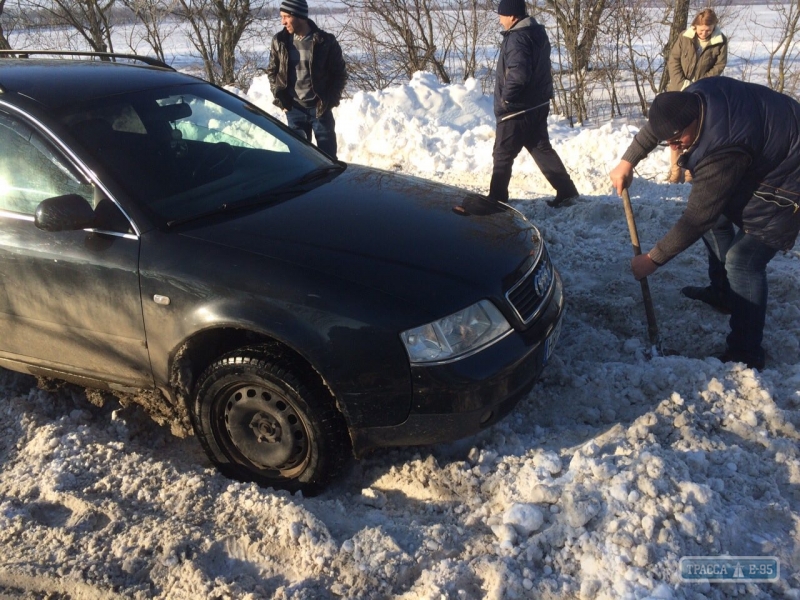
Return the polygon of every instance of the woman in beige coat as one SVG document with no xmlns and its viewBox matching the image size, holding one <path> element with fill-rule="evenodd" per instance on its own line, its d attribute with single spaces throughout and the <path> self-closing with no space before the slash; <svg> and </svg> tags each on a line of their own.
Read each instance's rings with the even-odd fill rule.
<svg viewBox="0 0 800 600">
<path fill-rule="evenodd" d="M 718 27 L 718 18 L 714 11 L 709 8 L 698 13 L 691 25 L 678 39 L 671 49 L 667 65 L 669 77 L 668 91 L 681 91 L 701 78 L 721 75 L 726 65 L 728 40 Z M 677 150 L 671 148 L 671 166 L 668 181 L 672 183 L 679 183 L 684 176 L 687 182 L 691 181 L 691 174 L 679 168 L 676 163 L 679 154 Z"/>
</svg>

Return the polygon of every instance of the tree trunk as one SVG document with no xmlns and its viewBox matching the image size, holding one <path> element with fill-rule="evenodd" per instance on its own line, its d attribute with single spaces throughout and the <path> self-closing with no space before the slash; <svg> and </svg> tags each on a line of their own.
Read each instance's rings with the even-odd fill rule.
<svg viewBox="0 0 800 600">
<path fill-rule="evenodd" d="M 0 49 L 6 50 L 10 50 L 11 48 L 4 31 L 2 26 L 0 23 Z M 2 17 L 4 10 L 5 0 L 0 0 L 0 17 Z"/>
<path fill-rule="evenodd" d="M 689 4 L 689 0 L 675 0 L 675 5 L 668 42 L 662 53 L 664 66 L 658 91 L 662 92 L 666 90 L 669 80 L 669 75 L 667 66 L 670 50 L 676 42 L 681 34 L 685 31 L 688 25 Z"/>
</svg>

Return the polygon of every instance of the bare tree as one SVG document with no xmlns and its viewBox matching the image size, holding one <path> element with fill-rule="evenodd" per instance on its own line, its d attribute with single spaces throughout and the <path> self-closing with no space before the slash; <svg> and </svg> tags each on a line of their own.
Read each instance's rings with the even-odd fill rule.
<svg viewBox="0 0 800 600">
<path fill-rule="evenodd" d="M 664 69 L 658 89 L 659 92 L 666 90 L 669 80 L 668 70 L 666 67 L 671 49 L 680 35 L 687 29 L 690 4 L 690 0 L 674 0 L 674 5 L 668 5 L 672 10 L 671 19 L 669 20 L 670 26 L 668 38 L 662 52 Z"/>
<path fill-rule="evenodd" d="M 676 5 L 669 0 L 660 5 L 655 5 L 649 0 L 615 0 L 608 6 L 611 16 L 603 29 L 596 56 L 598 61 L 611 70 L 611 62 L 619 60 L 617 65 L 632 84 L 639 113 L 646 117 L 651 98 L 665 89 L 668 83 L 667 59 L 671 48 L 687 26 L 689 6 L 688 0 L 678 0 Z M 718 16 L 735 18 L 738 9 L 730 9 L 729 0 L 721 0 L 716 4 Z M 620 99 L 623 105 L 632 99 Z M 653 48 L 659 48 L 661 52 L 654 52 Z"/>
<path fill-rule="evenodd" d="M 223 85 L 232 85 L 236 83 L 236 51 L 240 42 L 262 7 L 262 2 L 257 6 L 251 5 L 251 0 L 178 0 L 175 13 L 185 20 L 190 30 L 189 37 L 192 44 L 198 52 L 203 62 L 206 80 Z"/>
<path fill-rule="evenodd" d="M 478 47 L 482 40 L 485 29 L 481 17 L 482 13 L 479 4 L 484 4 L 476 0 L 458 0 L 455 5 L 457 31 L 461 32 L 455 38 L 462 41 L 463 45 L 458 53 L 461 57 L 464 79 L 475 77 L 478 69 L 478 57 L 477 53 Z"/>
<path fill-rule="evenodd" d="M 599 64 L 603 64 L 607 82 L 612 89 L 611 96 L 611 116 L 630 116 L 631 110 L 640 116 L 646 116 L 650 99 L 658 92 L 656 80 L 663 67 L 661 55 L 648 50 L 648 41 L 655 38 L 657 47 L 661 49 L 662 45 L 658 40 L 659 25 L 662 17 L 647 0 L 613 0 L 609 7 L 609 16 L 601 30 L 594 55 Z M 624 95 L 618 91 L 624 81 L 626 91 Z M 633 97 L 627 90 L 633 87 Z"/>
<path fill-rule="evenodd" d="M 73 41 L 71 45 L 78 46 L 82 43 L 88 45 L 92 51 L 101 52 L 114 52 L 112 37 L 114 0 L 32 0 L 29 7 L 47 19 L 53 27 L 67 27 L 78 35 L 78 39 Z M 71 37 L 66 35 L 68 42 Z"/>
<path fill-rule="evenodd" d="M 153 52 L 158 59 L 167 62 L 167 57 L 165 51 L 166 41 L 178 26 L 176 22 L 170 18 L 176 7 L 177 0 L 121 0 L 122 4 L 132 12 L 136 21 L 129 31 L 128 36 L 128 44 L 132 51 L 138 51 L 139 42 L 144 42 Z"/>
<path fill-rule="evenodd" d="M 347 11 L 345 20 L 339 21 L 340 32 L 336 36 L 342 48 L 348 71 L 348 85 L 356 89 L 368 91 L 375 91 L 384 89 L 403 79 L 407 79 L 406 69 L 401 60 L 393 56 L 380 37 L 376 20 L 373 15 L 358 11 Z"/>
<path fill-rule="evenodd" d="M 592 50 L 600 28 L 601 19 L 605 17 L 606 0 L 545 0 L 542 10 L 554 18 L 560 31 L 565 47 L 570 55 L 572 67 L 575 71 L 585 70 L 589 65 Z"/>
<path fill-rule="evenodd" d="M 389 68 L 391 72 L 399 67 L 409 79 L 415 71 L 430 70 L 444 83 L 450 83 L 451 79 L 446 67 L 449 50 L 449 42 L 437 48 L 437 40 L 446 39 L 439 36 L 441 4 L 440 0 L 342 0 L 352 13 L 364 15 L 350 22 L 365 27 L 364 33 L 374 47 L 378 50 L 377 55 L 382 57 L 384 62 L 395 63 Z M 358 36 L 357 30 L 353 35 Z"/>
<path fill-rule="evenodd" d="M 586 106 L 588 78 L 586 73 L 591 66 L 591 55 L 600 29 L 601 21 L 606 15 L 606 0 L 545 0 L 541 10 L 554 19 L 556 26 L 555 42 L 564 46 L 567 54 L 568 64 L 561 63 L 558 75 L 563 89 L 570 89 L 566 97 L 570 106 L 569 113 L 574 114 L 578 121 L 584 121 L 588 115 Z M 566 77 L 567 83 L 563 83 Z"/>
<path fill-rule="evenodd" d="M 0 0 L 0 49 L 12 49 L 9 43 L 6 35 L 7 31 L 7 23 L 9 23 L 8 15 L 5 10 L 6 0 Z"/>
<path fill-rule="evenodd" d="M 621 5 L 619 0 L 614 1 L 615 6 L 611 7 L 611 16 L 601 29 L 594 54 L 596 63 L 604 84 L 609 105 L 608 110 L 610 117 L 622 115 L 624 100 L 621 96 L 620 89 L 626 64 L 626 56 L 629 46 L 624 43 L 625 39 L 626 24 L 628 20 L 627 7 Z"/>
<path fill-rule="evenodd" d="M 777 14 L 776 38 L 772 47 L 769 51 L 769 57 L 767 65 L 767 85 L 774 90 L 796 96 L 800 85 L 800 67 L 798 67 L 798 58 L 800 58 L 800 0 L 791 0 L 787 3 L 774 3 L 769 6 Z"/>
<path fill-rule="evenodd" d="M 493 46 L 498 26 L 497 21 L 493 18 L 496 14 L 492 0 L 341 0 L 348 9 L 341 33 L 342 46 L 347 48 L 348 69 L 352 83 L 364 81 L 370 89 L 378 89 L 401 78 L 410 79 L 416 71 L 430 71 L 444 84 L 472 77 L 492 78 L 488 68 L 493 59 L 482 54 L 483 49 Z"/>
</svg>

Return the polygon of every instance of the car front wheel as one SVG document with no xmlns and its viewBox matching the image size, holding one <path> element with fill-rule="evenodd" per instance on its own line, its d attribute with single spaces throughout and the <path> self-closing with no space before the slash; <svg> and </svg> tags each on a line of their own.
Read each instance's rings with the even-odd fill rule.
<svg viewBox="0 0 800 600">
<path fill-rule="evenodd" d="M 351 454 L 346 426 L 342 416 L 335 408 L 333 399 L 318 376 L 293 359 L 267 350 L 249 348 L 227 354 L 207 368 L 198 380 L 192 414 L 195 430 L 208 456 L 225 475 L 237 479 L 309 494 L 318 492 L 344 469 Z"/>
</svg>

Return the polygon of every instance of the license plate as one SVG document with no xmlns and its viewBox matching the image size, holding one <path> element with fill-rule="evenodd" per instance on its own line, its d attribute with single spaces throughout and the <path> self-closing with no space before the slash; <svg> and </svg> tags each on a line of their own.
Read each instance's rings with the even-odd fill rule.
<svg viewBox="0 0 800 600">
<path fill-rule="evenodd" d="M 548 362 L 558 341 L 561 330 L 563 319 L 563 311 L 562 314 L 552 331 L 550 336 L 545 340 L 544 357 L 544 365 Z"/>
</svg>

